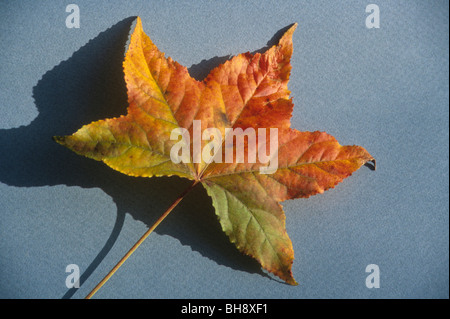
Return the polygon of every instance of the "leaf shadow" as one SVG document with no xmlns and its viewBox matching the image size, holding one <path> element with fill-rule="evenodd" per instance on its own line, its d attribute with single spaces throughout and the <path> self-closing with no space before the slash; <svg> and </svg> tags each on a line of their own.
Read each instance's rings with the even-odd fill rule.
<svg viewBox="0 0 450 319">
<path fill-rule="evenodd" d="M 29 125 L 11 129 L 0 129 L 0 143 L 2 150 L 0 161 L 0 182 L 17 187 L 33 187 L 62 185 L 101 189 L 112 198 L 117 207 L 117 214 L 115 224 L 102 248 L 99 242 L 99 251 L 97 255 L 80 277 L 81 285 L 86 282 L 112 248 L 120 233 L 127 213 L 150 226 L 168 207 L 175 198 L 179 194 L 190 185 L 191 181 L 175 177 L 167 178 L 138 178 L 126 176 L 111 169 L 102 163 L 79 156 L 55 143 L 51 137 L 55 135 L 71 134 L 83 125 L 99 119 L 115 117 L 126 113 L 127 97 L 122 65 L 129 34 L 136 17 L 129 17 L 119 22 L 101 33 L 78 50 L 69 58 L 45 73 L 33 89 L 33 97 L 39 114 Z M 234 269 L 258 274 L 274 279 L 263 271 L 258 263 L 251 258 L 240 253 L 222 231 L 211 204 L 211 200 L 202 187 L 200 185 L 181 202 L 164 223 L 158 226 L 155 232 L 177 238 L 184 245 L 219 264 Z M 213 68 L 228 60 L 228 56 L 204 60 L 189 69 L 193 76 L 200 80 Z M 71 298 L 77 290 L 73 288 L 68 290 L 61 298 Z"/>
</svg>

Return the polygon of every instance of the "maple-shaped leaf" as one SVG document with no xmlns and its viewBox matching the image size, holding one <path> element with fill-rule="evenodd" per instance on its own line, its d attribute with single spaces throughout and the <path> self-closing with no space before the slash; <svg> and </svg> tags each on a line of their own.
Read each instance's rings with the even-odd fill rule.
<svg viewBox="0 0 450 319">
<path fill-rule="evenodd" d="M 210 197 L 223 230 L 240 251 L 255 258 L 264 268 L 290 284 L 296 284 L 291 271 L 294 255 L 292 244 L 285 230 L 285 217 L 280 201 L 310 196 L 332 188 L 367 162 L 375 159 L 361 146 L 342 146 L 331 136 L 323 132 L 301 132 L 289 127 L 293 106 L 287 86 L 291 69 L 290 59 L 293 51 L 292 36 L 297 24 L 287 30 L 277 44 L 268 49 L 265 53 L 246 53 L 238 55 L 212 70 L 202 82 L 190 77 L 187 69 L 163 54 L 143 31 L 141 21 L 138 17 L 124 62 L 124 70 L 128 96 L 128 114 L 120 117 L 97 121 L 84 126 L 71 136 L 55 137 L 56 141 L 79 154 L 98 160 L 127 175 L 147 177 L 176 175 L 202 184 Z M 202 138 L 196 145 L 193 137 L 187 145 L 189 156 L 182 161 L 174 161 L 171 152 L 181 141 L 171 136 L 173 132 L 187 132 L 190 137 L 211 128 L 221 135 L 221 140 L 214 136 L 218 149 L 207 149 L 211 142 L 208 138 Z M 242 147 L 245 159 L 260 153 L 273 155 L 270 159 L 254 161 L 238 159 L 238 147 Z M 238 134 L 229 139 L 238 129 L 246 138 L 238 145 Z M 263 143 L 263 137 L 277 138 L 275 144 Z M 258 132 L 256 143 L 251 143 L 251 132 Z M 209 160 L 199 155 L 206 147 Z M 231 153 L 231 161 L 224 160 Z M 277 166 L 270 168 L 276 159 Z"/>
</svg>

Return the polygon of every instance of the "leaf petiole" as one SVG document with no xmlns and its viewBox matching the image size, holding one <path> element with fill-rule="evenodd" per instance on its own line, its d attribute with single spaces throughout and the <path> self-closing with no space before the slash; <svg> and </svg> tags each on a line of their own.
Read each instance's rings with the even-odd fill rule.
<svg viewBox="0 0 450 319">
<path fill-rule="evenodd" d="M 131 248 L 122 258 L 110 271 L 96 286 L 84 299 L 91 299 L 94 295 L 112 276 L 122 265 L 133 253 L 144 241 L 153 231 L 169 214 L 188 193 L 200 182 L 197 179 L 193 184 L 182 193 L 178 197 L 172 204 L 160 217 L 143 235 Z"/>
</svg>

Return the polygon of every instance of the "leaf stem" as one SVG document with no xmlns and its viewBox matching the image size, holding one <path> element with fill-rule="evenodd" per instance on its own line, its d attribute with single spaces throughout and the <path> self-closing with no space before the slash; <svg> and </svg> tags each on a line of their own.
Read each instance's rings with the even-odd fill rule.
<svg viewBox="0 0 450 319">
<path fill-rule="evenodd" d="M 200 182 L 197 179 L 193 184 L 182 193 L 178 197 L 172 204 L 160 217 L 143 235 L 131 248 L 122 258 L 110 271 L 97 285 L 84 299 L 89 299 L 103 286 L 122 265 L 144 241 L 153 231 L 169 214 L 178 204 L 186 195 L 188 193 Z"/>
</svg>

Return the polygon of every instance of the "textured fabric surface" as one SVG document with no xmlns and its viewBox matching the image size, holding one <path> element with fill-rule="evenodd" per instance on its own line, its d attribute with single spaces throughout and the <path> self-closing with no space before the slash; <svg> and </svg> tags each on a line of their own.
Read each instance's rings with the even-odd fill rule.
<svg viewBox="0 0 450 319">
<path fill-rule="evenodd" d="M 262 271 L 256 262 L 240 254 L 221 231 L 209 198 L 201 187 L 190 193 L 102 289 L 95 296 L 101 298 L 449 298 L 449 144 L 449 42 L 449 9 L 447 1 L 376 1 L 380 11 L 380 28 L 366 28 L 366 1 L 260 1 L 75 1 L 80 10 L 80 28 L 66 28 L 66 1 L 0 1 L 0 147 L 0 298 L 83 298 L 191 182 L 177 178 L 134 178 L 122 175 L 97 162 L 76 155 L 53 142 L 51 136 L 69 134 L 93 120 L 125 114 L 127 100 L 122 65 L 128 35 L 135 16 L 142 17 L 144 30 L 161 50 L 188 68 L 192 75 L 200 79 L 231 55 L 259 50 L 273 44 L 285 28 L 296 21 L 299 25 L 294 34 L 293 67 L 289 87 L 295 103 L 291 126 L 301 130 L 323 130 L 335 136 L 341 144 L 356 144 L 365 147 L 377 160 L 376 172 L 364 167 L 334 189 L 318 196 L 283 203 L 287 218 L 287 229 L 295 250 L 293 273 L 300 285 L 292 288 Z M 69 263 L 79 265 L 82 287 L 73 290 L 66 287 L 66 267 Z M 366 288 L 366 267 L 374 263 L 380 268 L 380 288 Z"/>
</svg>

